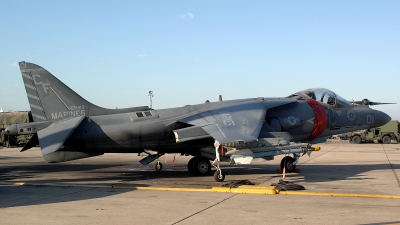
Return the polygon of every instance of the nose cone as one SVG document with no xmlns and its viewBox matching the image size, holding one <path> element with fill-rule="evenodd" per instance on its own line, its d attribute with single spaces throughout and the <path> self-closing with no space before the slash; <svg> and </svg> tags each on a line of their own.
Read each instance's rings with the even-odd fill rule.
<svg viewBox="0 0 400 225">
<path fill-rule="evenodd" d="M 372 126 L 371 124 L 371 128 L 376 127 L 378 127 L 384 125 L 390 121 L 391 119 L 391 117 L 385 113 L 380 111 L 374 110 L 374 120 Z"/>
<path fill-rule="evenodd" d="M 5 133 L 8 135 L 18 135 L 17 125 L 15 124 L 9 126 L 5 129 Z"/>
</svg>

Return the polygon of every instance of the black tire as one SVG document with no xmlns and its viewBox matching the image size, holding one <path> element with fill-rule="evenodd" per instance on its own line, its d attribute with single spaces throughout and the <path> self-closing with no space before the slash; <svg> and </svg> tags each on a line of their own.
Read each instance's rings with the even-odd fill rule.
<svg viewBox="0 0 400 225">
<path fill-rule="evenodd" d="M 161 171 L 163 167 L 162 163 L 159 162 L 155 164 L 155 167 L 154 167 L 156 171 Z"/>
<path fill-rule="evenodd" d="M 191 158 L 188 162 L 187 169 L 188 167 L 188 172 L 192 175 L 197 175 L 194 170 L 193 167 L 193 163 L 196 158 L 197 157 L 195 157 Z"/>
<path fill-rule="evenodd" d="M 352 138 L 352 142 L 350 143 L 355 144 L 360 144 L 361 142 L 361 137 L 359 136 L 353 136 Z"/>
<path fill-rule="evenodd" d="M 296 165 L 293 164 L 293 163 L 295 160 L 290 156 L 285 156 L 281 161 L 281 162 L 280 166 L 282 171 L 285 167 L 285 172 L 295 172 L 296 170 Z"/>
<path fill-rule="evenodd" d="M 194 174 L 198 176 L 205 176 L 210 174 L 211 168 L 211 164 L 209 160 L 209 159 L 202 157 L 195 157 L 193 162 L 192 163 L 191 169 Z"/>
<path fill-rule="evenodd" d="M 214 174 L 214 177 L 215 181 L 219 182 L 223 182 L 225 178 L 225 174 L 221 171 L 221 174 L 220 171 L 217 170 Z"/>
<path fill-rule="evenodd" d="M 388 136 L 384 136 L 382 139 L 383 144 L 390 144 L 391 142 L 391 138 Z"/>
</svg>

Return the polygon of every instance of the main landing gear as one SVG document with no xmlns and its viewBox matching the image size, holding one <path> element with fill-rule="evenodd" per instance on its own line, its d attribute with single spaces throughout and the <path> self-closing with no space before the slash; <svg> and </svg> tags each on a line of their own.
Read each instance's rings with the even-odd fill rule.
<svg viewBox="0 0 400 225">
<path fill-rule="evenodd" d="M 213 162 L 212 164 L 210 162 L 207 158 L 199 156 L 194 157 L 188 161 L 188 170 L 190 174 L 198 176 L 204 176 L 208 175 L 211 171 L 211 165 L 214 166 L 217 170 L 214 174 L 214 177 L 215 181 L 220 182 L 224 181 L 225 177 L 225 175 L 220 168 L 219 164 L 220 160 L 219 151 L 219 143 L 216 141 L 214 145 L 215 146 L 216 154 L 216 158 Z"/>
<path fill-rule="evenodd" d="M 205 176 L 209 174 L 211 170 L 211 164 L 209 160 L 209 159 L 200 156 L 196 156 L 189 160 L 188 165 L 187 167 L 190 174 L 198 176 Z"/>
</svg>

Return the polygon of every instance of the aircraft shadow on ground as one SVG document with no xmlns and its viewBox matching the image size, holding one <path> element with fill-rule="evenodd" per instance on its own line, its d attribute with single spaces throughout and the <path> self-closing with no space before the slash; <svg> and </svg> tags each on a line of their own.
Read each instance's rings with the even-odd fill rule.
<svg viewBox="0 0 400 225">
<path fill-rule="evenodd" d="M 229 182 L 238 180 L 245 177 L 240 175 L 262 175 L 274 177 L 282 176 L 276 172 L 278 165 L 267 165 L 263 164 L 240 166 L 225 166 L 221 169 L 228 175 L 225 182 L 219 183 L 214 181 L 212 176 L 214 169 L 209 176 L 194 178 L 189 173 L 183 164 L 176 166 L 176 170 L 171 170 L 169 166 L 163 171 L 140 171 L 136 170 L 132 171 L 125 167 L 111 168 L 122 165 L 114 164 L 81 164 L 77 165 L 69 164 L 47 164 L 45 165 L 34 165 L 8 166 L 0 168 L 0 181 L 5 182 L 18 182 L 69 184 L 124 185 L 129 185 L 154 186 L 161 184 L 193 183 L 197 182 L 207 186 L 218 186 Z M 75 201 L 106 197 L 127 192 L 132 190 L 85 188 L 42 187 L 26 186 L 22 187 L 8 186 L 0 186 L 0 195 L 3 196 L 0 205 L 1 208 Z M 400 165 L 396 164 L 389 165 L 387 164 L 366 164 L 362 165 L 300 165 L 301 173 L 294 173 L 288 174 L 288 177 L 304 182 L 322 182 L 346 180 L 362 180 L 375 179 L 366 176 L 364 173 L 376 170 L 385 170 L 400 169 Z M 49 194 L 41 198 L 31 196 L 40 189 L 41 194 L 47 190 L 52 190 Z M 80 173 L 83 176 L 69 176 L 68 172 Z M 57 173 L 63 173 L 62 177 L 56 177 Z M 44 178 L 53 172 L 49 178 Z M 191 176 L 192 179 L 184 181 Z M 17 190 L 23 190 L 21 193 Z"/>
<path fill-rule="evenodd" d="M 23 206 L 40 205 L 58 203 L 69 202 L 93 199 L 101 198 L 111 196 L 128 192 L 134 190 L 118 189 L 109 189 L 87 188 L 74 188 L 52 187 L 19 186 L 0 186 L 0 196 L 2 196 L 2 200 L 0 202 L 0 211 L 2 207 L 3 208 L 18 207 Z"/>
<path fill-rule="evenodd" d="M 144 171 L 139 168 L 134 170 L 128 169 L 129 165 L 109 164 L 81 164 L 77 165 L 71 164 L 45 164 L 43 165 L 30 165 L 2 166 L 0 169 L 0 181 L 26 181 L 44 183 L 67 183 L 106 184 L 110 184 L 110 180 L 120 183 L 132 181 L 142 181 L 158 179 L 170 179 L 177 178 L 182 179 L 194 177 L 189 173 L 184 165 L 178 165 L 174 167 L 164 167 L 164 171 L 153 171 L 149 166 Z M 288 175 L 304 177 L 306 182 L 322 182 L 340 180 L 358 180 L 373 179 L 368 177 L 363 173 L 376 170 L 387 170 L 400 169 L 400 164 L 365 164 L 361 165 L 300 165 L 301 173 L 287 173 Z M 270 175 L 281 176 L 277 173 L 278 165 L 273 165 L 258 164 L 254 165 L 232 166 L 225 165 L 221 167 L 224 173 L 232 179 L 236 175 Z M 215 170 L 214 168 L 208 176 L 200 176 L 198 179 L 214 181 L 212 177 Z M 76 177 L 68 176 L 68 172 L 75 172 L 81 175 Z M 40 179 L 42 173 L 46 173 L 45 176 L 53 175 L 45 179 Z M 63 173 L 61 177 L 53 176 L 58 173 Z"/>
</svg>

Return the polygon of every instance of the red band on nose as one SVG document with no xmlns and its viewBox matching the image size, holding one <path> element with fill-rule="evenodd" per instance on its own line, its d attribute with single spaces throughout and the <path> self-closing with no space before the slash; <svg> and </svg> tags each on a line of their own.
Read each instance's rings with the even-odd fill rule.
<svg viewBox="0 0 400 225">
<path fill-rule="evenodd" d="M 323 133 L 327 125 L 327 122 L 328 118 L 325 110 L 323 106 L 315 100 L 311 99 L 307 99 L 307 103 L 311 106 L 314 112 L 314 123 L 313 130 L 309 138 L 310 141 L 316 138 Z"/>
</svg>

